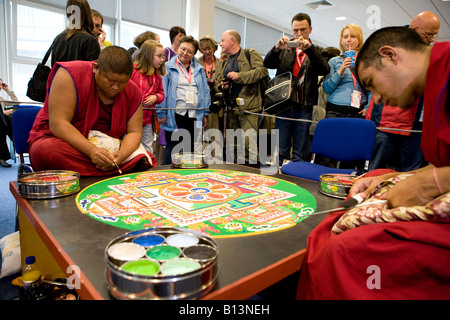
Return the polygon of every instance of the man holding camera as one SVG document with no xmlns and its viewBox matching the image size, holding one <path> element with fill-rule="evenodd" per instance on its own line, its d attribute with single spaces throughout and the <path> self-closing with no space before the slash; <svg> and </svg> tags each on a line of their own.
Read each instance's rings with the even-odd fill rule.
<svg viewBox="0 0 450 320">
<path fill-rule="evenodd" d="M 280 117 L 294 119 L 288 120 L 276 119 L 276 127 L 279 131 L 279 162 L 281 166 L 284 160 L 291 160 L 290 152 L 292 147 L 292 160 L 306 160 L 310 150 L 309 133 L 312 117 L 313 106 L 317 104 L 318 94 L 318 76 L 327 75 L 330 69 L 326 57 L 326 51 L 312 44 L 309 36 L 312 30 L 310 17 L 306 14 L 300 13 L 292 18 L 293 41 L 284 35 L 271 50 L 267 54 L 264 60 L 264 66 L 270 69 L 277 69 L 277 76 L 286 72 L 292 72 L 293 88 L 290 99 L 284 102 L 283 111 L 277 115 Z M 307 120 L 302 121 L 297 119 Z"/>
<path fill-rule="evenodd" d="M 240 47 L 241 38 L 238 32 L 230 30 L 222 34 L 220 45 L 222 47 L 222 51 L 227 57 L 221 61 L 217 67 L 215 75 L 215 86 L 216 92 L 224 92 L 224 97 L 233 102 L 234 106 L 233 110 L 227 110 L 227 129 L 241 129 L 244 131 L 245 147 L 245 162 L 256 166 L 258 159 L 257 139 L 258 121 L 258 115 L 250 114 L 245 112 L 259 113 L 261 111 L 262 99 L 260 92 L 259 81 L 268 76 L 268 70 L 264 67 L 261 55 L 254 49 L 244 49 Z M 238 151 L 238 163 L 243 163 L 243 159 L 244 155 L 239 153 L 242 148 L 238 137 L 237 141 Z"/>
</svg>

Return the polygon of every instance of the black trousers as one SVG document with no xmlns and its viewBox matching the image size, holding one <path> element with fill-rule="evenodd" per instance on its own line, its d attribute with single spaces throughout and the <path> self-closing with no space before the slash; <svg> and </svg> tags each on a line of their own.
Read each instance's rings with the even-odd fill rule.
<svg viewBox="0 0 450 320">
<path fill-rule="evenodd" d="M 190 145 L 190 150 L 184 150 L 192 152 L 194 151 L 195 133 L 195 124 L 196 118 L 189 118 L 188 112 L 183 116 L 175 113 L 175 118 L 178 129 L 186 129 L 189 133 L 188 137 L 183 136 L 181 141 L 176 140 L 172 141 L 173 132 L 165 131 L 166 137 L 167 145 L 164 157 L 164 164 L 171 164 L 172 160 L 171 156 L 173 148 L 178 144 L 182 142 L 184 146 Z M 188 141 L 184 141 L 185 138 L 190 140 Z"/>
<path fill-rule="evenodd" d="M 12 128 L 11 117 L 2 114 L 0 120 L 0 159 L 5 160 L 5 161 L 11 159 L 10 152 L 8 145 L 6 141 L 6 136 L 10 136 L 9 137 L 13 142 L 13 133 Z M 1 108 L 0 111 L 1 113 Z"/>
</svg>

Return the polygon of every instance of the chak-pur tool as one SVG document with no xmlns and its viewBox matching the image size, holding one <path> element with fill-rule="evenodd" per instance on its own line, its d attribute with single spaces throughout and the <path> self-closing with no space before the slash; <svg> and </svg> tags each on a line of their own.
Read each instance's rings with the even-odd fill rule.
<svg viewBox="0 0 450 320">
<path fill-rule="evenodd" d="M 351 198 L 348 199 L 342 202 L 340 206 L 336 208 L 313 213 L 307 216 L 314 215 L 316 215 L 326 213 L 348 209 L 369 205 L 381 203 L 384 203 L 388 200 L 380 200 L 366 203 L 362 203 L 364 200 L 359 193 Z"/>
<path fill-rule="evenodd" d="M 115 161 L 113 162 L 117 169 L 120 175 L 121 173 L 122 175 L 122 171 L 121 170 Z"/>
</svg>

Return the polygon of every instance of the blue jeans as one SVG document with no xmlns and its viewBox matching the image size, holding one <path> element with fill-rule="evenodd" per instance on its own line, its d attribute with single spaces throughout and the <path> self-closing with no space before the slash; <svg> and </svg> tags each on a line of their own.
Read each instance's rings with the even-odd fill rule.
<svg viewBox="0 0 450 320">
<path fill-rule="evenodd" d="M 308 161 L 307 157 L 309 156 L 310 150 L 310 141 L 309 134 L 311 122 L 295 121 L 279 119 L 277 117 L 275 126 L 279 131 L 279 163 L 281 166 L 284 160 L 295 160 Z M 293 119 L 299 119 L 312 120 L 312 107 L 294 107 L 276 115 L 278 116 Z M 292 149 L 292 159 L 291 156 L 291 147 Z"/>
<path fill-rule="evenodd" d="M 370 161 L 369 170 L 381 168 L 386 168 L 390 164 L 398 167 L 399 171 L 404 172 L 411 171 L 420 168 L 424 163 L 424 158 L 421 149 L 421 133 L 413 133 L 409 136 L 383 132 L 384 131 L 377 131 L 376 136 L 372 160 Z"/>
<path fill-rule="evenodd" d="M 358 114 L 352 113 L 341 112 L 333 111 L 326 111 L 325 119 L 326 118 L 364 118 L 363 116 Z"/>
</svg>

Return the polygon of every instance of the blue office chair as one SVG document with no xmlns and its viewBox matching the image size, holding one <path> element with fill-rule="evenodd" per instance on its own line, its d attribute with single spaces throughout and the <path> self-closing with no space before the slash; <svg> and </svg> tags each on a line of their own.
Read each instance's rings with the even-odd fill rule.
<svg viewBox="0 0 450 320">
<path fill-rule="evenodd" d="M 19 155 L 20 161 L 18 176 L 19 176 L 24 172 L 33 172 L 31 165 L 25 163 L 25 159 L 24 154 L 28 153 L 29 145 L 28 140 L 30 132 L 36 117 L 38 113 L 42 108 L 41 106 L 31 106 L 21 106 L 13 113 L 12 118 L 12 123 L 15 152 Z"/>
<path fill-rule="evenodd" d="M 368 170 L 370 159 L 371 161 L 375 139 L 376 127 L 373 121 L 355 118 L 325 118 L 318 122 L 313 139 L 311 148 L 312 158 L 311 162 L 291 162 L 281 167 L 281 173 L 315 181 L 320 181 L 321 174 L 352 174 L 357 169 L 339 169 L 340 162 L 365 160 L 364 170 Z M 316 154 L 337 161 L 337 168 L 332 168 L 314 163 Z"/>
<path fill-rule="evenodd" d="M 38 113 L 42 108 L 42 106 L 28 105 L 19 105 L 17 109 L 13 114 L 11 119 L 13 131 L 13 136 L 15 152 L 19 155 L 20 161 L 17 177 L 19 178 L 22 174 L 34 172 L 31 165 L 25 163 L 25 159 L 24 154 L 29 152 L 29 145 L 28 141 L 29 135 L 36 117 Z M 18 231 L 19 229 L 18 216 L 18 207 L 16 203 L 16 225 L 15 230 Z"/>
<path fill-rule="evenodd" d="M 12 139 L 10 142 L 10 146 L 11 160 L 12 158 L 15 164 L 17 161 L 16 152 L 14 142 Z M 12 108 L 18 110 L 16 109 L 31 108 L 35 108 L 38 106 L 34 104 L 32 105 L 16 104 L 18 105 L 13 105 Z M 41 108 L 41 106 L 38 107 Z"/>
</svg>

